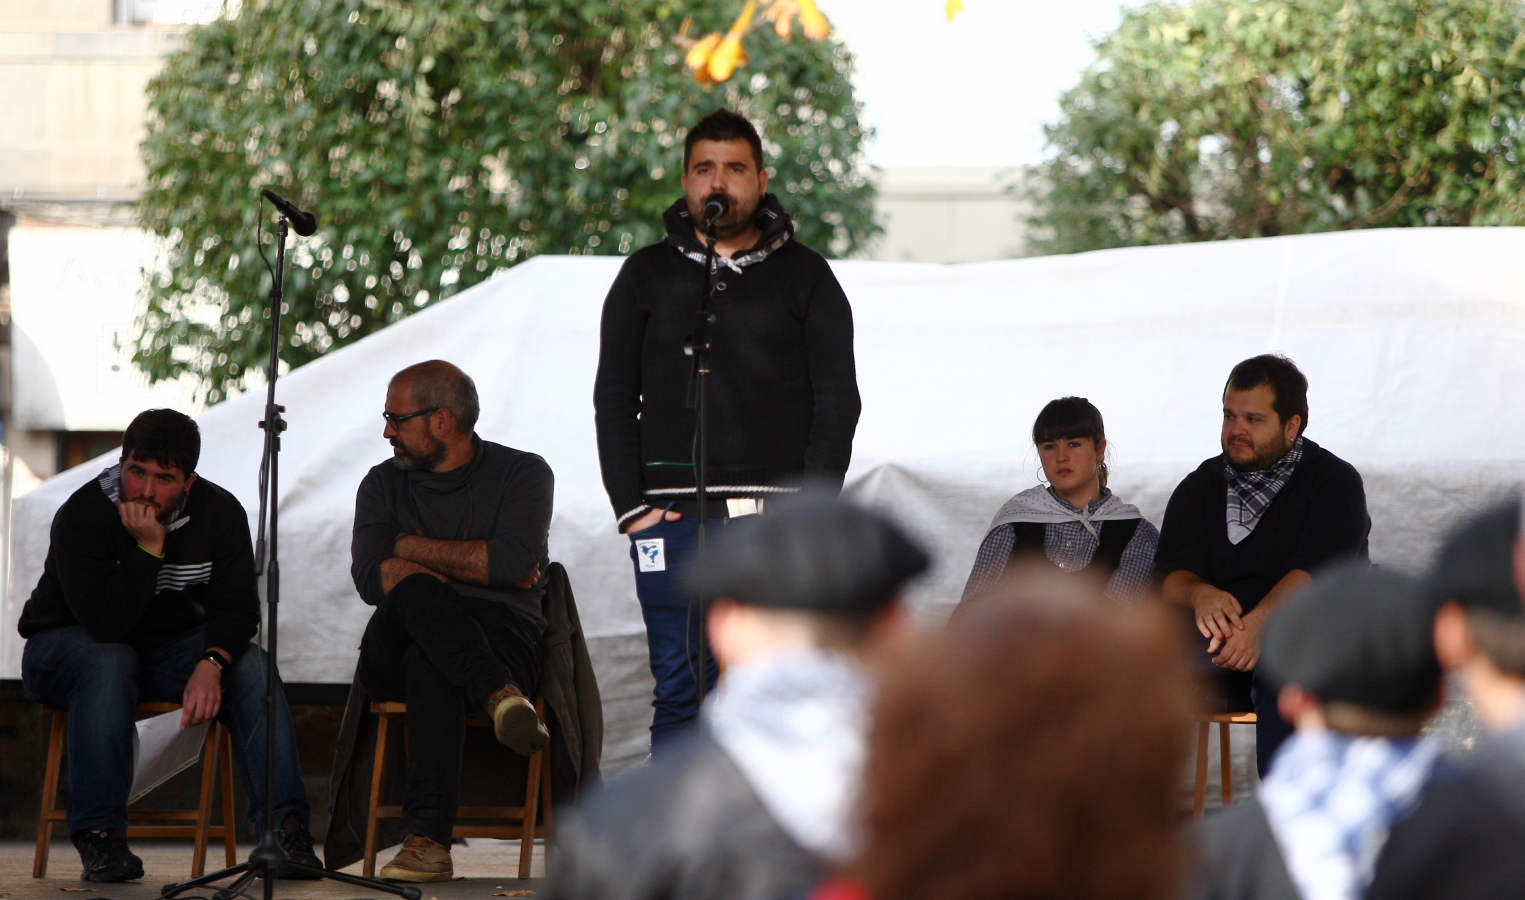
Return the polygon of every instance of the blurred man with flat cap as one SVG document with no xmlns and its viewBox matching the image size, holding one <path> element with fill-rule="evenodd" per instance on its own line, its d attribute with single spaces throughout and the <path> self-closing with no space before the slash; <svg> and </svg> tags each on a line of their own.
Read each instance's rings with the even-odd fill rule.
<svg viewBox="0 0 1525 900">
<path fill-rule="evenodd" d="M 1435 649 L 1443 667 L 1457 676 L 1488 736 L 1474 753 L 1459 761 L 1460 770 L 1452 779 L 1436 780 L 1412 815 L 1394 829 L 1367 897 L 1485 898 L 1518 897 L 1525 893 L 1525 714 L 1525 537 L 1521 533 L 1521 502 L 1518 495 L 1464 522 L 1450 534 L 1431 570 L 1428 593 L 1439 606 L 1434 619 Z"/>
<path fill-rule="evenodd" d="M 1415 806 L 1441 755 L 1439 741 L 1420 735 L 1441 697 L 1440 669 L 1431 640 L 1429 608 L 1419 581 L 1389 570 L 1374 570 L 1362 561 L 1347 561 L 1319 570 L 1310 587 L 1291 597 L 1265 627 L 1262 662 L 1281 687 L 1278 698 L 1279 709 L 1296 730 L 1277 752 L 1255 798 L 1203 821 L 1197 897 L 1205 898 L 1359 898 L 1364 893 L 1392 825 Z"/>
<path fill-rule="evenodd" d="M 550 867 L 551 897 L 634 900 L 665 898 L 747 900 L 801 895 L 818 882 L 828 866 L 845 861 L 852 847 L 847 819 L 859 778 L 872 685 L 865 661 L 904 633 L 907 623 L 899 596 L 904 585 L 929 565 L 926 552 L 886 517 L 837 498 L 807 494 L 727 529 L 688 579 L 694 594 L 713 599 L 706 614 L 710 643 L 724 672 L 700 716 L 701 725 L 645 769 L 617 779 L 558 822 L 558 847 Z"/>
</svg>

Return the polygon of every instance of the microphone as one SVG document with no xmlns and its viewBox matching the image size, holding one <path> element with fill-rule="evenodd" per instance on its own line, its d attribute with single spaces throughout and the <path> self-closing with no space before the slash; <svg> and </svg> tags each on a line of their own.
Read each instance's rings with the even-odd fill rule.
<svg viewBox="0 0 1525 900">
<path fill-rule="evenodd" d="M 317 222 L 314 214 L 302 210 L 294 204 L 268 189 L 262 189 L 261 196 L 270 201 L 289 221 L 293 230 L 300 236 L 310 236 L 316 230 Z"/>
<path fill-rule="evenodd" d="M 703 226 L 707 230 L 713 226 L 717 220 L 723 217 L 729 210 L 729 200 L 726 194 L 717 191 L 706 198 L 703 210 Z"/>
</svg>

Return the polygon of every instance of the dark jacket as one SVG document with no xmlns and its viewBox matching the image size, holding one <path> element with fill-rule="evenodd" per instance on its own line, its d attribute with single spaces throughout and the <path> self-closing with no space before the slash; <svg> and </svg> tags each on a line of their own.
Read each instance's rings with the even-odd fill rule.
<svg viewBox="0 0 1525 900">
<path fill-rule="evenodd" d="M 184 522 L 167 533 L 162 560 L 137 547 L 137 541 L 122 525 L 117 505 L 116 466 L 74 491 L 54 517 L 48 554 L 40 581 L 21 612 L 17 628 L 24 639 L 44 630 L 80 624 L 99 642 L 128 642 L 145 635 L 182 632 L 205 623 L 207 646 L 223 648 L 237 661 L 260 623 L 248 521 L 244 509 L 232 494 L 202 477 L 194 480 L 176 520 Z"/>
<path fill-rule="evenodd" d="M 735 765 L 702 727 L 684 738 L 645 768 L 618 777 L 559 818 L 555 850 L 550 857 L 548 897 L 560 900 L 760 900 L 807 895 L 825 874 L 819 861 L 778 827 Z"/>
<path fill-rule="evenodd" d="M 762 236 L 754 249 L 715 264 L 714 325 L 710 328 L 712 372 L 707 381 L 709 485 L 716 496 L 762 496 L 811 476 L 840 485 L 850 461 L 851 443 L 861 407 L 855 373 L 852 319 L 847 299 L 824 258 L 792 239 L 792 225 L 772 194 L 764 197 L 757 217 Z M 696 414 L 689 401 L 692 360 L 684 354 L 684 342 L 692 333 L 705 278 L 704 253 L 682 200 L 664 215 L 668 238 L 629 256 L 607 295 L 602 314 L 600 356 L 594 392 L 598 447 L 605 486 L 620 524 L 656 504 L 694 497 L 693 445 Z"/>
<path fill-rule="evenodd" d="M 1437 777 L 1427 784 L 1416 807 L 1394 826 L 1378 860 L 1375 876 L 1365 896 L 1370 900 L 1418 897 L 1434 900 L 1488 900 L 1525 897 L 1525 761 L 1525 730 L 1490 740 L 1470 759 L 1444 778 Z"/>
<path fill-rule="evenodd" d="M 540 691 L 545 700 L 551 740 L 550 751 L 553 798 L 557 804 L 569 803 L 598 782 L 603 730 L 601 699 L 567 574 L 559 562 L 548 566 L 544 613 L 547 623 L 541 649 Z M 370 699 L 357 678 L 352 684 L 336 746 L 330 785 L 330 827 L 323 843 L 325 866 L 335 870 L 362 859 L 377 721 L 369 711 Z M 509 805 L 522 803 L 526 760 L 496 744 L 490 729 L 468 729 L 462 795 L 478 786 L 484 791 L 502 791 L 472 802 L 484 806 L 489 799 Z M 394 803 L 403 796 L 406 771 L 401 729 L 392 729 L 388 752 L 389 764 L 382 797 Z M 381 820 L 378 847 L 389 847 L 402 839 L 402 819 Z"/>
<path fill-rule="evenodd" d="M 1264 809 L 1256 800 L 1251 799 L 1230 808 L 1210 814 L 1199 823 L 1196 832 L 1198 853 L 1194 879 L 1188 895 L 1193 900 L 1300 900 L 1301 895 L 1296 888 L 1272 832 Z"/>
<path fill-rule="evenodd" d="M 1229 543 L 1225 519 L 1227 483 L 1223 473 L 1221 454 L 1205 461 L 1176 487 L 1166 508 L 1156 554 L 1156 572 L 1162 578 L 1177 570 L 1190 571 L 1209 583 L 1234 595 L 1247 614 L 1283 576 L 1293 569 L 1312 570 L 1333 559 L 1349 556 L 1367 560 L 1370 524 L 1361 476 L 1351 465 L 1305 437 L 1303 458 L 1250 535 L 1236 545 Z"/>
</svg>

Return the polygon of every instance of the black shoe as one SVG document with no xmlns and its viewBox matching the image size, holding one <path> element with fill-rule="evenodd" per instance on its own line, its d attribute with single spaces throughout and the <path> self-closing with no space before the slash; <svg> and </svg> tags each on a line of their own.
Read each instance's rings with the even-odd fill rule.
<svg viewBox="0 0 1525 900">
<path fill-rule="evenodd" d="M 314 840 L 306 825 L 300 821 L 296 814 L 288 814 L 277 837 L 290 862 L 321 871 L 325 867 L 314 853 Z M 321 877 L 317 872 L 286 871 L 278 874 L 279 878 L 294 880 L 315 880 Z"/>
<path fill-rule="evenodd" d="M 144 873 L 141 859 L 128 849 L 123 833 L 113 830 L 104 831 L 84 829 L 72 836 L 72 840 L 79 852 L 83 863 L 82 880 L 92 882 L 118 882 L 142 878 Z"/>
</svg>

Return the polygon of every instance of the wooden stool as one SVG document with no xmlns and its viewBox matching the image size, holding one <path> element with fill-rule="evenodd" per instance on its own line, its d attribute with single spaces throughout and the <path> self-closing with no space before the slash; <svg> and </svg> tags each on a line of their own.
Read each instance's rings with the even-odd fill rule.
<svg viewBox="0 0 1525 900">
<path fill-rule="evenodd" d="M 215 719 L 210 724 L 201 755 L 201 786 L 198 806 L 194 809 L 146 809 L 129 811 L 128 837 L 188 837 L 194 840 L 192 878 L 199 877 L 204 871 L 208 838 L 223 838 L 227 866 L 233 866 L 236 857 L 231 742 L 221 723 Z M 67 808 L 57 802 L 62 757 L 66 742 L 68 713 L 63 710 L 48 708 L 51 715 L 51 732 L 44 776 L 40 818 L 32 876 L 37 879 L 45 876 L 54 823 L 67 821 Z M 136 706 L 135 717 L 139 719 L 180 709 L 182 705 L 172 702 L 146 702 Z M 211 808 L 219 767 L 221 771 L 222 825 L 211 824 Z"/>
<path fill-rule="evenodd" d="M 453 837 L 488 837 L 520 840 L 518 879 L 529 877 L 534 839 L 547 837 L 552 824 L 552 794 L 549 749 L 548 744 L 529 757 L 523 806 L 482 807 L 461 805 L 457 810 L 457 822 L 452 831 Z M 371 702 L 370 711 L 379 717 L 373 758 L 363 861 L 363 876 L 374 878 L 379 820 L 403 817 L 402 805 L 382 805 L 381 798 L 389 727 L 394 720 L 406 730 L 406 702 Z M 485 713 L 471 713 L 466 716 L 467 726 L 492 726 Z M 535 702 L 536 713 L 545 721 L 544 699 L 538 697 Z M 492 824 L 461 824 L 461 820 L 498 820 Z"/>
<path fill-rule="evenodd" d="M 1233 802 L 1230 724 L 1255 724 L 1258 718 L 1254 712 L 1241 713 L 1201 714 L 1196 715 L 1197 725 L 1196 771 L 1195 778 L 1193 816 L 1200 817 L 1204 811 L 1207 773 L 1207 749 L 1210 725 L 1216 722 L 1219 726 L 1220 771 L 1221 779 L 1221 806 L 1226 808 Z"/>
</svg>

